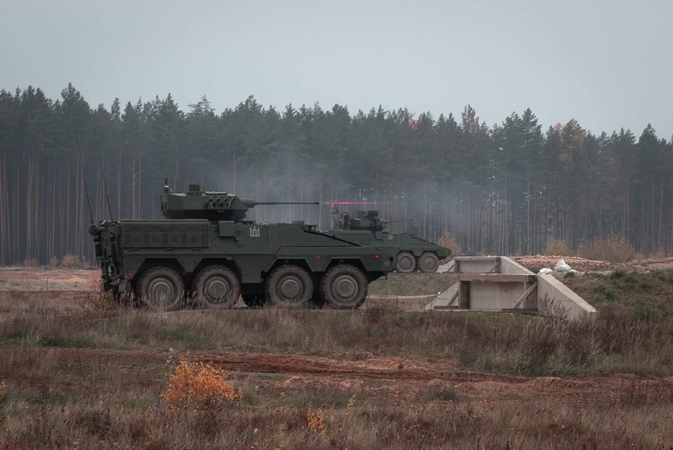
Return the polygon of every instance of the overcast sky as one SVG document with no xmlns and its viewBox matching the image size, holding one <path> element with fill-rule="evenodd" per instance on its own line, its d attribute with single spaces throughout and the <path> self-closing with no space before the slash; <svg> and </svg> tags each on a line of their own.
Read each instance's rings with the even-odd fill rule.
<svg viewBox="0 0 673 450">
<path fill-rule="evenodd" d="M 463 0 L 349 1 L 291 0 L 261 1 L 196 0 L 74 1 L 0 0 L 0 88 L 40 87 L 53 99 L 71 81 L 93 107 L 102 102 L 108 107 L 116 96 L 123 102 L 154 99 L 170 93 L 185 111 L 205 94 L 219 113 L 253 95 L 265 106 L 310 105 L 318 101 L 325 110 L 337 103 L 347 106 L 352 113 L 381 105 L 386 110 L 408 107 L 415 115 L 428 110 L 435 116 L 451 113 L 459 117 L 465 105 L 471 104 L 489 126 L 530 106 L 545 127 L 574 118 L 594 133 L 630 128 L 638 135 L 650 121 L 660 136 L 669 139 L 673 133 L 673 3 L 669 0 Z"/>
</svg>

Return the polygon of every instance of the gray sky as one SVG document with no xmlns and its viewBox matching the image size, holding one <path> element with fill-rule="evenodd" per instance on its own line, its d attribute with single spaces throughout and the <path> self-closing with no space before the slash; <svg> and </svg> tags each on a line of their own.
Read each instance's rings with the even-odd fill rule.
<svg viewBox="0 0 673 450">
<path fill-rule="evenodd" d="M 594 133 L 630 127 L 638 136 L 649 121 L 664 139 L 673 135 L 673 92 L 671 70 L 673 35 L 673 2 L 666 0 L 503 0 L 325 1 L 313 0 L 259 1 L 197 0 L 73 1 L 1 0 L 0 5 L 0 88 L 40 87 L 53 99 L 71 81 L 93 107 L 102 102 L 108 107 L 116 96 L 123 102 L 164 98 L 169 91 L 185 111 L 205 93 L 217 111 L 234 106 L 252 94 L 267 107 L 319 103 L 327 110 L 337 103 L 348 106 L 352 113 L 381 105 L 385 110 L 408 106 L 412 112 L 453 113 L 457 116 L 468 103 L 490 125 L 530 106 L 545 127 L 574 118 Z"/>
</svg>

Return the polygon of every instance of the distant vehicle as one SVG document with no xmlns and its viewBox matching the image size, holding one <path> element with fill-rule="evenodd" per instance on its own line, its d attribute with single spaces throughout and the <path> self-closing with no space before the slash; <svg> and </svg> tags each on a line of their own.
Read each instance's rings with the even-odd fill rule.
<svg viewBox="0 0 673 450">
<path fill-rule="evenodd" d="M 195 298 L 202 306 L 210 308 L 232 308 L 240 296 L 249 307 L 271 304 L 293 308 L 328 305 L 340 309 L 359 308 L 367 297 L 368 284 L 392 271 L 396 262 L 394 255 L 341 237 L 327 235 L 300 221 L 292 223 L 257 223 L 245 219 L 248 209 L 259 205 L 300 204 L 293 202 L 259 202 L 224 192 L 203 192 L 198 185 L 190 185 L 187 193 L 173 193 L 166 184 L 161 200 L 161 210 L 166 220 L 137 220 L 103 221 L 90 227 L 89 233 L 93 236 L 98 263 L 102 271 L 102 291 L 112 290 L 117 297 L 131 295 L 150 308 L 177 309 L 186 303 L 186 297 Z"/>
<path fill-rule="evenodd" d="M 452 250 L 415 236 L 415 232 L 397 234 L 389 233 L 384 230 L 388 222 L 380 220 L 377 210 L 359 211 L 354 219 L 348 211 L 341 212 L 333 204 L 332 209 L 332 230 L 324 233 L 329 235 L 371 247 L 397 256 L 396 271 L 402 273 L 410 273 L 416 270 L 427 273 L 433 273 L 437 271 L 440 261 L 450 258 Z"/>
</svg>

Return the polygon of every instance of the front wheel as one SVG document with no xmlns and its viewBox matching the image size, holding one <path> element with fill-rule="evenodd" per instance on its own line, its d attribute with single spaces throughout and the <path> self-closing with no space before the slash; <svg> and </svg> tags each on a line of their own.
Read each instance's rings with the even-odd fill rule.
<svg viewBox="0 0 673 450">
<path fill-rule="evenodd" d="M 196 294 L 197 300 L 204 306 L 209 308 L 224 309 L 229 309 L 233 307 L 238 300 L 240 292 L 240 284 L 235 274 L 228 268 L 221 266 L 209 266 L 200 271 L 194 280 L 193 285 L 193 290 Z"/>
<path fill-rule="evenodd" d="M 177 308 L 183 300 L 184 294 L 184 284 L 178 273 L 171 269 L 166 267 L 155 267 L 146 271 L 140 278 L 137 285 L 136 290 L 137 295 L 142 303 L 150 309 L 159 310 L 172 310 Z"/>
<path fill-rule="evenodd" d="M 356 267 L 346 264 L 342 264 L 334 267 L 325 274 L 321 282 L 321 295 L 332 308 L 341 309 L 355 309 L 362 305 L 367 298 L 368 283 L 363 273 Z"/>
</svg>

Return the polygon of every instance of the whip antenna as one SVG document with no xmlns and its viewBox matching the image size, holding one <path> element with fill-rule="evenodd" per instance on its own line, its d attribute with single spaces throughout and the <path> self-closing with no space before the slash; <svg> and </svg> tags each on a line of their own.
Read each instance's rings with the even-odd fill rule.
<svg viewBox="0 0 673 450">
<path fill-rule="evenodd" d="M 109 212 L 111 220 L 114 220 L 111 207 L 106 181 L 105 173 L 103 169 L 102 160 L 100 149 L 98 143 L 97 136 L 95 128 L 93 128 L 96 146 L 98 154 L 98 159 L 104 186 L 105 193 Z"/>
<path fill-rule="evenodd" d="M 90 218 L 90 224 L 93 225 L 94 223 L 88 188 L 84 168 L 82 154 L 77 130 L 75 130 L 76 139 L 77 143 L 79 157 L 82 173 L 84 184 Z"/>
</svg>

